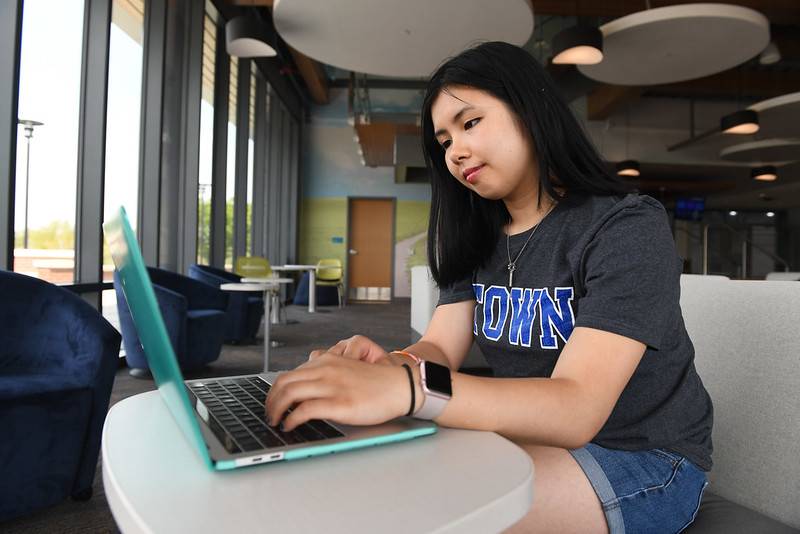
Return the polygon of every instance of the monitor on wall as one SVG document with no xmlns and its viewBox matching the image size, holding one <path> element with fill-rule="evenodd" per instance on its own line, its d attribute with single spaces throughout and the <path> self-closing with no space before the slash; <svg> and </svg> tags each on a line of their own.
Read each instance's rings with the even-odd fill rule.
<svg viewBox="0 0 800 534">
<path fill-rule="evenodd" d="M 691 198 L 680 198 L 676 199 L 675 208 L 675 220 L 681 220 L 698 221 L 702 220 L 703 216 L 705 202 L 704 198 L 693 197 Z"/>
</svg>

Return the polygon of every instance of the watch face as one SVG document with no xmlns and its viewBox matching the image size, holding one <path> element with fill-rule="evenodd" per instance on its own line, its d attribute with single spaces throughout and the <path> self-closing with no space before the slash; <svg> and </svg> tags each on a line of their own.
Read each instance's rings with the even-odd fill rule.
<svg viewBox="0 0 800 534">
<path fill-rule="evenodd" d="M 425 367 L 426 385 L 428 389 L 447 396 L 451 398 L 452 394 L 450 371 L 447 367 L 431 362 L 425 361 Z"/>
</svg>

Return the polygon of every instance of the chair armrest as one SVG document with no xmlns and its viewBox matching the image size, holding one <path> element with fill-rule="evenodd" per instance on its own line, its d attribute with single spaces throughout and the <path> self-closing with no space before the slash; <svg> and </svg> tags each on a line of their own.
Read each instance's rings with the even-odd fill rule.
<svg viewBox="0 0 800 534">
<path fill-rule="evenodd" d="M 187 297 L 189 310 L 206 309 L 210 309 L 225 310 L 228 305 L 228 295 L 221 290 L 199 281 L 186 278 L 192 283 L 187 284 L 187 292 L 183 293 Z"/>
<path fill-rule="evenodd" d="M 153 287 L 159 307 L 166 322 L 167 319 L 166 314 L 173 314 L 179 316 L 185 316 L 188 309 L 188 299 L 182 294 L 169 288 L 159 285 L 154 284 Z"/>
<path fill-rule="evenodd" d="M 188 274 L 190 278 L 203 282 L 218 288 L 221 284 L 228 283 L 235 283 L 241 280 L 240 276 L 223 270 L 197 264 L 193 264 L 189 268 Z"/>
<path fill-rule="evenodd" d="M 221 284 L 231 282 L 221 277 L 211 273 L 199 271 L 190 271 L 190 277 L 194 279 L 202 282 L 214 287 L 218 288 Z"/>
<path fill-rule="evenodd" d="M 159 285 L 183 295 L 187 300 L 187 309 L 191 310 L 204 309 L 211 309 L 226 310 L 228 302 L 228 297 L 224 292 L 205 283 L 179 274 L 150 267 L 148 272 L 154 285 Z"/>
<path fill-rule="evenodd" d="M 79 383 L 88 383 L 96 374 L 100 364 L 96 355 L 103 347 L 116 345 L 118 351 L 121 336 L 91 305 L 70 291 L 37 279 L 13 273 L 4 273 L 0 285 L 0 316 L 2 323 L 0 330 L 0 375 L 16 375 L 43 374 L 74 378 Z"/>
<path fill-rule="evenodd" d="M 15 374 L 0 376 L 0 402 L 11 401 L 45 393 L 84 389 L 88 387 L 87 382 L 76 377 L 46 374 Z"/>
</svg>

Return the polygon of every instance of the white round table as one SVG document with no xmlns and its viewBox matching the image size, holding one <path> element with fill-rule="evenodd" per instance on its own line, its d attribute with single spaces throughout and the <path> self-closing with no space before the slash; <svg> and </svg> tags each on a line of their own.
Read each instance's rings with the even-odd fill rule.
<svg viewBox="0 0 800 534">
<path fill-rule="evenodd" d="M 196 534 L 228 532 L 327 533 L 412 533 L 499 532 L 522 518 L 530 508 L 533 496 L 534 469 L 528 453 L 495 433 L 440 428 L 437 434 L 405 442 L 303 460 L 249 467 L 225 472 L 209 472 L 177 426 L 157 391 L 132 396 L 115 404 L 106 417 L 102 442 L 102 469 L 106 497 L 119 529 L 125 534 L 188 532 Z"/>
<path fill-rule="evenodd" d="M 262 279 L 258 282 L 236 283 L 220 284 L 220 289 L 227 291 L 241 291 L 248 292 L 259 291 L 263 292 L 264 308 L 264 363 L 263 372 L 269 372 L 269 353 L 271 344 L 270 335 L 270 330 L 271 316 L 270 318 L 271 296 L 269 293 L 278 287 L 282 283 L 290 283 L 294 281 L 287 278 L 271 278 L 267 279 Z"/>
<path fill-rule="evenodd" d="M 316 293 L 315 289 L 316 285 L 316 273 L 319 268 L 319 265 L 301 264 L 288 264 L 281 266 L 273 266 L 272 269 L 277 272 L 296 271 L 309 271 L 308 309 L 309 313 L 316 313 Z"/>
</svg>

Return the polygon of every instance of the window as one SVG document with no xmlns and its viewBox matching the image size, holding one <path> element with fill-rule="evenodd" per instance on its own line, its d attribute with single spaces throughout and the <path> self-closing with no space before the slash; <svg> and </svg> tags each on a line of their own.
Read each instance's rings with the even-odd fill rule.
<svg viewBox="0 0 800 534">
<path fill-rule="evenodd" d="M 236 144 L 237 123 L 236 125 L 238 77 L 238 57 L 230 57 L 229 105 L 227 151 L 226 190 L 225 257 L 225 269 L 232 270 L 233 265 L 233 217 L 235 190 Z"/>
<path fill-rule="evenodd" d="M 198 196 L 198 233 L 197 262 L 201 264 L 209 264 L 211 252 L 210 232 L 211 226 L 211 202 L 213 159 L 213 139 L 215 67 L 217 28 L 213 18 L 206 12 L 204 24 L 202 80 L 201 118 L 200 125 L 200 150 Z"/>
<path fill-rule="evenodd" d="M 124 206 L 135 231 L 137 226 L 138 206 L 140 123 L 143 47 L 144 0 L 114 0 L 112 4 L 112 22 L 110 27 L 107 117 L 106 118 L 106 133 L 104 211 L 106 217 L 112 215 L 120 206 Z M 102 295 L 103 314 L 110 323 L 119 329 L 115 290 L 105 290 Z M 103 241 L 103 281 L 113 280 L 113 265 L 107 243 Z"/>
<path fill-rule="evenodd" d="M 256 91 L 256 69 L 254 63 L 251 70 L 250 83 L 249 122 L 248 153 L 247 180 L 246 221 L 246 246 L 245 250 L 248 255 L 253 255 L 252 244 L 252 219 L 253 197 L 254 162 L 255 136 L 255 113 Z"/>
<path fill-rule="evenodd" d="M 19 112 L 14 231 L 14 270 L 55 283 L 72 283 L 74 278 L 77 158 L 79 127 L 79 102 L 84 12 L 84 0 L 25 0 L 23 10 L 19 95 Z"/>
</svg>

